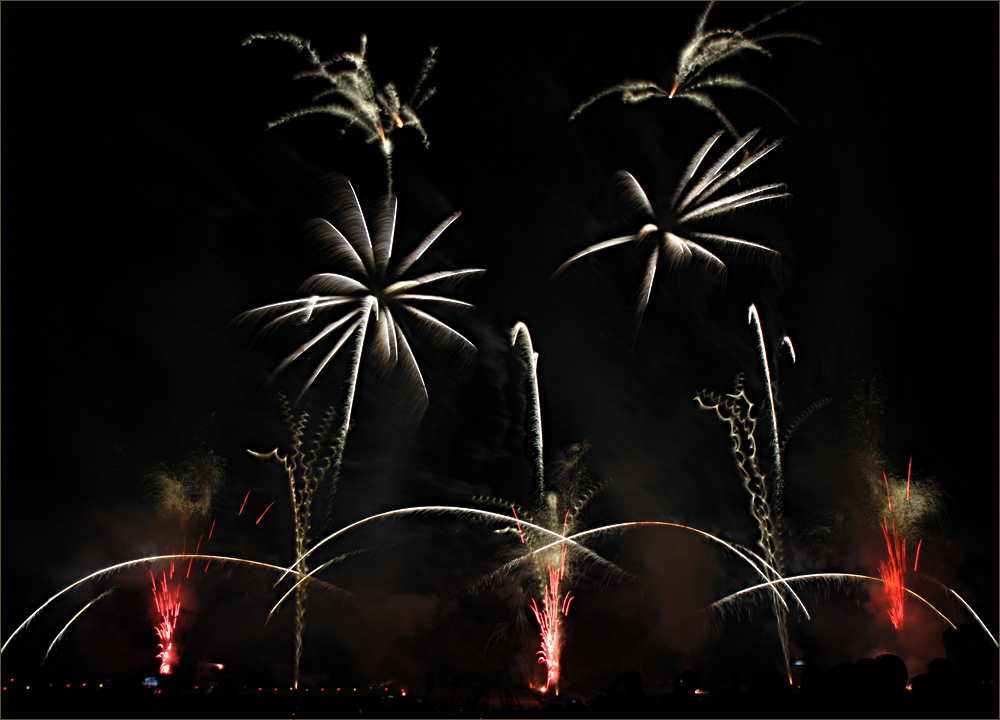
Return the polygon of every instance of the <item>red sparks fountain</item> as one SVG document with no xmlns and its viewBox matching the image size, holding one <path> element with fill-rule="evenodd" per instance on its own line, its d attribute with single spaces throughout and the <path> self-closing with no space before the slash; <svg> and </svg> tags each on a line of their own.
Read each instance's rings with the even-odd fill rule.
<svg viewBox="0 0 1000 720">
<path fill-rule="evenodd" d="M 905 575 L 907 571 L 906 550 L 906 535 L 901 538 L 897 530 L 895 519 L 893 518 L 891 536 L 888 517 L 884 515 L 881 527 L 888 551 L 888 560 L 879 562 L 879 573 L 884 585 L 889 602 L 888 614 L 893 625 L 897 630 L 902 628 L 904 624 Z M 889 514 L 893 512 L 891 492 L 887 475 L 883 470 L 883 475 L 885 480 Z M 909 465 L 907 479 L 906 502 L 910 502 L 910 488 L 912 468 L 912 456 Z M 914 568 L 916 572 L 922 538 L 917 546 Z"/>
<path fill-rule="evenodd" d="M 180 610 L 180 582 L 173 586 L 168 583 L 167 572 L 163 573 L 159 588 L 155 579 L 150 571 L 155 605 L 161 619 L 155 629 L 160 641 L 159 646 L 161 651 L 156 657 L 161 659 L 160 674 L 172 674 L 173 665 L 178 661 L 174 647 L 174 635 Z"/>
<path fill-rule="evenodd" d="M 538 652 L 540 664 L 546 665 L 547 674 L 544 692 L 554 691 L 558 696 L 558 684 L 561 673 L 561 656 L 564 640 L 561 616 L 567 616 L 573 596 L 568 593 L 562 597 L 561 584 L 565 576 L 566 544 L 562 543 L 560 562 L 559 567 L 549 566 L 548 571 L 548 578 L 540 610 L 536 601 L 532 598 L 532 609 L 540 628 L 541 648 Z M 567 510 L 563 531 L 564 538 L 570 510 Z"/>
</svg>

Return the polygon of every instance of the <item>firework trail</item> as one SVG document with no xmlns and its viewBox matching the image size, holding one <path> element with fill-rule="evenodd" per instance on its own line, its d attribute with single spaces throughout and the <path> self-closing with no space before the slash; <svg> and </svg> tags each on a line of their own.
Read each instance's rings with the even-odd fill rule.
<svg viewBox="0 0 1000 720">
<path fill-rule="evenodd" d="M 556 542 L 568 544 L 569 548 L 581 556 L 604 568 L 611 575 L 627 576 L 624 570 L 574 540 L 524 518 L 516 519 L 509 515 L 473 508 L 449 506 L 419 506 L 384 512 L 359 520 L 332 533 L 313 545 L 305 554 L 297 559 L 278 579 L 275 584 L 281 581 L 289 573 L 299 574 L 294 569 L 298 562 L 306 559 L 324 545 L 335 540 L 349 531 L 378 520 L 389 519 L 397 519 L 412 515 L 424 515 L 453 514 L 473 520 L 504 524 L 510 532 L 519 527 L 522 532 L 526 529 Z M 301 577 L 312 577 L 323 568 L 320 567 Z"/>
<path fill-rule="evenodd" d="M 60 597 L 87 582 L 111 575 L 118 572 L 146 565 L 151 565 L 190 558 L 209 561 L 215 561 L 221 564 L 233 564 L 280 573 L 280 579 L 290 574 L 301 575 L 293 569 L 277 566 L 266 563 L 239 558 L 211 555 L 187 555 L 169 554 L 135 559 L 109 566 L 94 572 L 67 586 L 53 595 L 24 620 L 14 632 L 0 645 L 0 653 L 40 615 L 44 609 Z M 332 584 L 303 575 L 316 585 L 338 595 L 350 596 L 350 593 Z"/>
<path fill-rule="evenodd" d="M 293 514 L 295 541 L 295 556 L 300 559 L 307 552 L 313 512 L 313 503 L 317 490 L 328 478 L 333 457 L 329 449 L 329 439 L 336 410 L 332 409 L 325 414 L 318 430 L 309 448 L 305 447 L 305 431 L 309 416 L 304 412 L 296 419 L 285 396 L 279 395 L 281 413 L 291 431 L 292 441 L 290 451 L 282 455 L 277 448 L 266 454 L 248 451 L 252 455 L 259 458 L 277 460 L 284 468 L 289 484 Z M 298 689 L 300 678 L 300 664 L 302 655 L 308 587 L 303 581 L 295 585 L 296 598 L 294 687 Z M 294 566 L 297 572 L 304 576 L 310 571 L 304 558 Z"/>
<path fill-rule="evenodd" d="M 778 575 L 777 571 L 762 558 L 745 548 L 735 545 L 707 532 L 682 524 L 659 521 L 634 521 L 604 526 L 572 534 L 538 547 L 512 560 L 481 580 L 479 584 L 487 584 L 498 576 L 511 573 L 534 556 L 559 546 L 580 541 L 587 538 L 633 529 L 650 527 L 671 528 L 692 532 L 734 554 L 748 564 L 755 574 L 760 576 L 766 583 L 759 587 L 771 587 L 779 583 L 793 599 L 808 620 L 810 616 L 807 608 L 795 592 Z M 778 601 L 786 603 L 779 593 Z M 775 581 L 770 581 L 770 577 L 778 577 Z"/>
<path fill-rule="evenodd" d="M 756 129 L 743 136 L 696 180 L 695 175 L 713 146 L 722 135 L 721 131 L 712 136 L 692 158 L 670 200 L 668 214 L 659 220 L 646 194 L 632 175 L 622 170 L 616 177 L 628 206 L 638 209 L 647 221 L 636 234 L 605 240 L 584 249 L 571 257 L 556 270 L 554 276 L 560 274 L 567 266 L 597 251 L 632 242 L 641 247 L 648 238 L 653 238 L 635 306 L 635 321 L 637 329 L 649 301 L 655 274 L 661 261 L 676 269 L 684 268 L 694 258 L 704 262 L 720 277 L 724 278 L 727 272 L 725 263 L 694 240 L 710 242 L 727 249 L 780 256 L 778 252 L 759 244 L 731 236 L 688 228 L 690 224 L 727 214 L 739 208 L 790 196 L 784 183 L 767 184 L 739 191 L 721 198 L 709 201 L 716 193 L 781 144 L 781 140 L 775 141 L 746 157 L 733 168 L 726 170 L 724 166 L 760 132 Z"/>
<path fill-rule="evenodd" d="M 807 34 L 785 31 L 753 36 L 752 32 L 760 25 L 791 8 L 787 7 L 772 13 L 740 30 L 718 29 L 707 30 L 705 25 L 713 3 L 709 2 L 699 17 L 692 36 L 680 52 L 673 83 L 669 90 L 653 82 L 628 80 L 598 92 L 575 109 L 570 116 L 571 121 L 585 109 L 601 98 L 619 93 L 624 103 L 635 104 L 652 98 L 683 99 L 713 113 L 734 137 L 740 137 L 736 128 L 715 104 L 709 92 L 718 89 L 748 90 L 766 98 L 791 119 L 790 114 L 774 97 L 732 72 L 705 76 L 709 69 L 746 51 L 756 52 L 770 58 L 772 53 L 760 44 L 771 39 L 794 38 L 820 44 L 819 40 Z"/>
<path fill-rule="evenodd" d="M 768 393 L 768 407 L 770 412 L 772 424 L 772 449 L 774 454 L 775 488 L 775 503 L 780 515 L 780 506 L 782 501 L 784 482 L 781 464 L 781 444 L 779 440 L 778 428 L 770 370 L 767 359 L 767 353 L 761 324 L 758 312 L 754 304 L 750 305 L 748 312 L 748 323 L 754 323 L 757 331 L 761 360 L 765 375 L 766 386 Z M 794 350 L 789 338 L 785 336 L 783 343 L 787 340 L 794 363 L 795 357 Z"/>
<path fill-rule="evenodd" d="M 312 276 L 303 283 L 300 291 L 310 293 L 308 297 L 267 305 L 241 314 L 234 322 L 254 322 L 280 312 L 262 328 L 262 333 L 281 324 L 306 323 L 327 311 L 342 312 L 354 305 L 353 310 L 322 328 L 316 335 L 284 359 L 272 375 L 272 379 L 303 353 L 348 325 L 330 351 L 319 363 L 299 394 L 299 400 L 326 366 L 354 334 L 355 338 L 347 394 L 336 438 L 329 483 L 330 495 L 335 491 L 340 472 L 370 316 L 374 313 L 375 319 L 371 352 L 384 368 L 400 367 L 420 393 L 422 403 L 428 402 L 426 387 L 404 330 L 409 322 L 416 322 L 438 344 L 471 352 L 477 349 L 468 339 L 420 307 L 433 306 L 472 311 L 473 305 L 438 295 L 420 294 L 419 289 L 432 283 L 455 282 L 483 274 L 484 269 L 465 269 L 436 272 L 410 280 L 398 280 L 429 248 L 440 235 L 461 213 L 456 212 L 444 220 L 408 255 L 393 267 L 389 267 L 393 247 L 396 218 L 396 197 L 388 196 L 381 200 L 370 233 L 355 192 L 346 177 L 336 174 L 330 183 L 340 211 L 339 229 L 324 219 L 315 219 L 308 224 L 312 236 L 324 245 L 330 258 L 351 275 L 325 273 Z"/>
<path fill-rule="evenodd" d="M 864 575 L 843 573 L 816 573 L 796 576 L 792 576 L 766 582 L 745 588 L 718 600 L 707 606 L 706 610 L 724 610 L 730 605 L 757 592 L 765 590 L 772 590 L 779 583 L 786 585 L 791 583 L 808 582 L 826 582 L 832 584 L 840 584 L 849 581 L 860 581 L 883 582 L 882 579 Z M 956 627 L 954 623 L 937 608 L 926 599 L 909 589 L 904 589 L 906 593 L 919 600 L 932 610 L 952 628 Z"/>
<path fill-rule="evenodd" d="M 118 588 L 117 586 L 104 592 L 96 598 L 87 603 L 79 612 L 77 612 L 56 636 L 50 645 L 42 661 L 43 665 L 53 650 L 59 643 L 71 625 L 87 610 L 102 599 L 106 597 Z"/>
<path fill-rule="evenodd" d="M 995 637 L 978 615 L 966 601 L 951 588 L 945 585 L 932 577 L 920 574 L 944 590 L 946 594 L 951 596 L 958 600 L 967 612 L 978 624 L 989 637 L 995 646 L 1000 650 L 1000 645 Z"/>
<path fill-rule="evenodd" d="M 534 352 L 529 331 L 526 325 L 522 322 L 518 322 L 513 327 L 511 336 L 512 345 L 517 346 L 521 353 L 525 367 L 529 398 L 531 406 L 529 419 L 530 423 L 529 440 L 534 454 L 533 463 L 533 471 L 534 479 L 540 493 L 544 491 L 545 478 L 540 400 L 537 377 L 538 353 Z"/>
<path fill-rule="evenodd" d="M 419 94 L 435 62 L 436 47 L 431 47 L 429 56 L 424 60 L 419 77 L 409 102 L 402 103 L 394 84 L 390 82 L 379 88 L 372 77 L 366 58 L 367 37 L 362 35 L 359 53 L 345 52 L 324 61 L 313 48 L 309 40 L 292 34 L 280 32 L 253 33 L 242 42 L 245 47 L 255 40 L 268 39 L 280 40 L 305 53 L 311 69 L 297 73 L 293 79 L 318 78 L 330 85 L 312 97 L 313 105 L 292 111 L 267 124 L 267 130 L 308 114 L 327 114 L 347 121 L 341 135 L 350 127 L 358 127 L 365 135 L 365 143 L 378 144 L 386 164 L 387 194 L 392 192 L 392 159 L 393 145 L 389 137 L 393 130 L 406 126 L 416 129 L 422 137 L 425 147 L 429 147 L 429 138 L 415 111 L 436 92 L 433 87 Z M 315 104 L 324 99 L 335 99 L 335 102 Z M 339 64 L 343 69 L 333 69 Z"/>
</svg>

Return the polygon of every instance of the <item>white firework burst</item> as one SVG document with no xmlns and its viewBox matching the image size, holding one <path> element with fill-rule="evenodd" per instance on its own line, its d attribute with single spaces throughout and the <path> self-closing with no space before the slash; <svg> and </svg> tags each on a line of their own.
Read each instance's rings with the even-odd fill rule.
<svg viewBox="0 0 1000 720">
<path fill-rule="evenodd" d="M 349 426 L 364 347 L 372 316 L 375 323 L 370 352 L 384 369 L 400 367 L 419 391 L 422 403 L 428 400 L 426 386 L 407 336 L 409 322 L 421 327 L 434 343 L 467 352 L 476 352 L 474 344 L 457 331 L 428 312 L 433 307 L 473 311 L 471 304 L 450 298 L 422 292 L 425 286 L 468 279 L 485 273 L 484 268 L 441 271 L 406 280 L 400 279 L 460 214 L 456 212 L 440 223 L 401 261 L 390 268 L 396 220 L 397 197 L 389 195 L 381 199 L 369 230 L 353 188 L 345 176 L 335 175 L 330 182 L 340 213 L 339 228 L 324 219 L 313 219 L 307 226 L 310 234 L 324 245 L 328 255 L 346 273 L 321 273 L 308 278 L 299 289 L 308 296 L 271 304 L 243 313 L 235 319 L 237 323 L 258 322 L 271 316 L 260 332 L 285 324 L 311 322 L 325 315 L 339 315 L 284 359 L 272 374 L 272 379 L 308 350 L 334 338 L 336 342 L 317 365 L 301 391 L 299 399 L 353 335 L 355 339 L 347 395 L 336 443 L 334 462 L 334 486 L 339 470 L 344 443 Z"/>
<path fill-rule="evenodd" d="M 294 79 L 315 78 L 324 79 L 329 86 L 312 97 L 312 105 L 286 113 L 267 125 L 268 130 L 294 119 L 308 114 L 327 114 L 347 121 L 346 127 L 356 126 L 365 133 L 367 143 L 380 146 L 387 168 L 388 193 L 392 193 L 391 159 L 393 148 L 389 135 L 395 128 L 410 127 L 420 132 L 425 146 L 429 146 L 429 139 L 416 111 L 435 91 L 434 87 L 420 92 L 435 62 L 434 55 L 436 48 L 430 48 L 430 54 L 425 60 L 410 100 L 406 103 L 401 102 L 395 85 L 390 82 L 380 88 L 376 85 L 367 63 L 366 52 L 367 38 L 362 34 L 359 52 L 344 52 L 324 61 L 313 48 L 309 40 L 293 34 L 277 32 L 251 34 L 243 42 L 243 46 L 260 39 L 274 39 L 283 41 L 306 53 L 311 68 L 295 74 Z M 334 69 L 338 65 L 345 66 L 340 69 Z"/>
<path fill-rule="evenodd" d="M 707 30 L 705 26 L 709 12 L 714 3 L 709 2 L 697 21 L 693 35 L 680 52 L 673 82 L 669 89 L 648 80 L 628 80 L 600 91 L 575 109 L 570 116 L 571 121 L 593 103 L 606 96 L 620 93 L 623 103 L 635 104 L 653 98 L 684 99 L 713 113 L 734 137 L 739 137 L 739 132 L 713 101 L 709 93 L 716 89 L 748 90 L 766 98 L 791 118 L 790 113 L 771 95 L 732 72 L 705 76 L 709 68 L 748 51 L 771 57 L 772 53 L 760 43 L 781 38 L 801 39 L 819 44 L 819 40 L 807 34 L 796 32 L 782 31 L 759 35 L 751 35 L 757 27 L 801 3 L 780 9 L 740 30 L 722 28 Z"/>
<path fill-rule="evenodd" d="M 719 191 L 779 145 L 781 140 L 773 141 L 743 159 L 728 171 L 725 167 L 759 132 L 757 128 L 742 137 L 695 181 L 695 175 L 711 148 L 724 132 L 720 130 L 706 142 L 690 161 L 670 201 L 667 215 L 659 219 L 641 186 L 629 172 L 621 171 L 616 176 L 628 204 L 638 209 L 648 220 L 636 233 L 599 242 L 575 254 L 559 267 L 554 275 L 561 273 L 567 266 L 597 251 L 632 242 L 642 246 L 649 237 L 653 239 L 636 303 L 636 325 L 640 322 L 649 300 L 655 274 L 661 260 L 678 269 L 689 264 L 695 258 L 701 260 L 721 278 L 726 275 L 726 264 L 695 240 L 705 241 L 733 250 L 780 256 L 778 252 L 765 246 L 736 237 L 690 228 L 692 224 L 733 212 L 739 208 L 790 196 L 784 183 L 772 183 L 745 189 L 717 199 L 712 199 Z"/>
</svg>

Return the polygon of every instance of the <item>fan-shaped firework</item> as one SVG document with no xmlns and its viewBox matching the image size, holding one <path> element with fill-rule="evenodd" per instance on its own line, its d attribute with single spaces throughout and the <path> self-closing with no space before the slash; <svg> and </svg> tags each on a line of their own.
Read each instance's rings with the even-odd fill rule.
<svg viewBox="0 0 1000 720">
<path fill-rule="evenodd" d="M 401 367 L 420 393 L 421 402 L 426 402 L 427 394 L 422 375 L 404 331 L 407 322 L 414 322 L 426 330 L 433 342 L 471 352 L 477 349 L 468 339 L 420 307 L 435 306 L 471 310 L 473 305 L 438 295 L 421 294 L 418 290 L 429 284 L 462 280 L 485 273 L 484 269 L 464 269 L 435 272 L 409 280 L 399 279 L 428 249 L 440 235 L 461 214 L 457 211 L 442 222 L 407 256 L 390 269 L 396 218 L 396 197 L 389 195 L 380 201 L 370 232 L 351 184 L 343 175 L 335 175 L 331 183 L 340 212 L 339 229 L 325 219 L 314 219 L 307 226 L 312 236 L 324 245 L 330 258 L 349 274 L 325 273 L 312 276 L 303 283 L 300 291 L 311 293 L 308 297 L 267 305 L 241 314 L 235 321 L 255 321 L 279 313 L 264 326 L 263 331 L 283 324 L 307 323 L 321 315 L 353 309 L 328 324 L 281 362 L 272 378 L 309 349 L 332 337 L 346 326 L 332 348 L 318 364 L 300 393 L 299 399 L 354 333 L 355 339 L 347 396 L 335 445 L 330 488 L 336 488 L 370 317 L 374 313 L 376 322 L 371 352 L 384 368 Z"/>
<path fill-rule="evenodd" d="M 653 246 L 648 257 L 636 304 L 636 324 L 640 322 L 649 300 L 654 277 L 661 259 L 678 268 L 685 266 L 696 256 L 722 277 L 726 272 L 726 265 L 716 256 L 693 240 L 707 241 L 731 249 L 765 253 L 780 256 L 778 252 L 764 246 L 738 238 L 691 228 L 691 224 L 733 212 L 739 208 L 789 196 L 784 183 L 766 184 L 740 191 L 715 200 L 709 200 L 719 191 L 779 145 L 781 140 L 772 142 L 744 159 L 731 169 L 723 170 L 727 163 L 760 132 L 756 129 L 743 136 L 692 183 L 699 168 L 713 146 L 723 133 L 719 131 L 706 142 L 690 161 L 670 201 L 668 213 L 659 220 L 645 193 L 632 175 L 624 171 L 618 173 L 617 177 L 627 203 L 641 211 L 648 221 L 634 234 L 606 240 L 586 248 L 570 258 L 556 270 L 556 276 L 572 263 L 597 251 L 632 242 L 640 246 L 649 238 L 653 238 Z"/>
<path fill-rule="evenodd" d="M 429 140 L 416 111 L 434 92 L 433 88 L 420 92 L 431 69 L 436 62 L 433 56 L 437 48 L 431 47 L 429 56 L 425 59 L 409 103 L 402 103 L 394 84 L 390 82 L 378 89 L 367 64 L 366 53 L 367 37 L 362 35 L 359 53 L 345 52 L 324 61 L 312 47 L 310 41 L 293 34 L 279 32 L 253 33 L 242 42 L 245 46 L 258 39 L 274 39 L 284 41 L 305 52 L 312 68 L 294 75 L 295 79 L 306 78 L 320 78 L 330 85 L 313 96 L 312 103 L 331 98 L 341 101 L 315 104 L 287 113 L 267 125 L 268 129 L 285 123 L 295 118 L 311 114 L 329 114 L 347 121 L 347 127 L 358 126 L 365 134 L 367 144 L 378 143 L 386 162 L 388 191 L 392 192 L 391 159 L 393 146 L 389 136 L 394 129 L 406 126 L 413 127 L 421 134 L 425 146 L 429 146 Z M 350 66 L 339 70 L 333 68 L 339 64 Z"/>
<path fill-rule="evenodd" d="M 772 96 L 734 73 L 723 73 L 706 77 L 705 73 L 709 68 L 739 55 L 745 51 L 752 51 L 771 58 L 771 52 L 760 44 L 765 41 L 781 38 L 796 38 L 819 44 L 819 40 L 807 34 L 795 32 L 777 32 L 754 36 L 750 35 L 757 27 L 791 8 L 786 7 L 764 17 L 740 30 L 720 29 L 706 30 L 705 25 L 713 3 L 709 2 L 699 17 L 693 35 L 680 52 L 673 82 L 669 90 L 654 82 L 628 80 L 598 92 L 574 110 L 570 116 L 570 121 L 600 98 L 619 93 L 623 102 L 633 104 L 655 97 L 684 99 L 712 112 L 734 137 L 739 137 L 738 131 L 712 100 L 709 92 L 719 88 L 752 91 L 766 98 L 791 118 L 787 110 Z"/>
</svg>

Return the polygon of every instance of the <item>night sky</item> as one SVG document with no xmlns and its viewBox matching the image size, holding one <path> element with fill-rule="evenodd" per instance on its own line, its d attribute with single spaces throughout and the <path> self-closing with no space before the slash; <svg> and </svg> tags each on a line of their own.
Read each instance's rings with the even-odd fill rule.
<svg viewBox="0 0 1000 720">
<path fill-rule="evenodd" d="M 588 439 L 590 476 L 608 485 L 587 510 L 586 526 L 640 520 L 679 521 L 752 547 L 757 535 L 723 424 L 692 401 L 696 390 L 729 392 L 740 371 L 759 410 L 766 394 L 749 304 L 760 309 L 783 428 L 817 400 L 832 399 L 796 431 L 785 456 L 789 571 L 875 573 L 882 543 L 876 519 L 861 519 L 847 461 L 852 437 L 847 407 L 859 381 L 880 377 L 888 415 L 885 450 L 893 472 L 935 479 L 946 493 L 943 511 L 925 532 L 920 569 L 959 592 L 997 632 L 996 336 L 997 198 L 997 4 L 806 4 L 764 26 L 810 33 L 823 43 L 771 39 L 772 58 L 749 54 L 724 65 L 780 99 L 796 122 L 758 95 L 718 89 L 713 98 L 737 127 L 786 142 L 749 172 L 748 183 L 785 182 L 794 197 L 739 212 L 717 227 L 780 251 L 780 262 L 727 255 L 728 281 L 717 283 L 698 262 L 677 273 L 661 267 L 637 337 L 631 310 L 646 258 L 629 245 L 593 255 L 550 279 L 560 263 L 588 245 L 638 229 L 614 189 L 615 172 L 631 171 L 657 208 L 665 206 L 689 157 L 721 126 L 712 114 L 682 101 L 655 99 L 631 106 L 608 96 L 568 123 L 570 111 L 597 91 L 627 78 L 669 83 L 701 4 L 83 4 L 8 4 L 6 239 L 16 256 L 8 305 L 18 341 L 7 383 L 19 390 L 8 417 L 8 471 L 3 518 L 3 640 L 52 593 L 104 566 L 182 546 L 158 518 L 149 472 L 209 449 L 227 461 L 227 483 L 212 507 L 216 534 L 203 551 L 287 565 L 295 558 L 287 486 L 280 469 L 245 452 L 288 446 L 276 395 L 296 396 L 321 355 L 310 355 L 269 385 L 269 373 L 317 327 L 293 325 L 262 340 L 230 323 L 242 311 L 293 298 L 305 277 L 334 269 L 301 230 L 308 219 L 334 216 L 322 178 L 337 171 L 351 179 L 366 214 L 385 189 L 383 158 L 356 128 L 317 114 L 265 132 L 265 123 L 309 101 L 311 85 L 291 76 L 308 66 L 290 45 L 273 40 L 240 45 L 251 32 L 284 31 L 310 38 L 323 57 L 357 49 L 363 32 L 375 81 L 394 81 L 405 101 L 430 46 L 437 47 L 433 97 L 419 111 L 431 148 L 406 126 L 393 133 L 398 255 L 407 252 L 449 213 L 463 212 L 413 270 L 486 267 L 487 275 L 445 293 L 477 305 L 474 315 L 448 319 L 480 349 L 472 360 L 414 341 L 431 400 L 419 423 L 400 380 L 363 367 L 333 520 L 335 528 L 378 512 L 422 504 L 478 507 L 476 495 L 532 503 L 521 363 L 508 344 L 512 324 L 528 323 L 538 360 L 546 457 Z M 490 635 L 526 607 L 510 603 L 514 581 L 474 593 L 475 580 L 495 569 L 512 539 L 485 525 L 440 516 L 377 524 L 346 537 L 323 558 L 358 551 L 322 577 L 357 594 L 352 604 L 317 596 L 310 607 L 302 671 L 306 681 L 422 682 L 427 670 L 473 682 L 535 667 L 533 639 L 495 644 Z M 691 613 L 754 580 L 738 563 L 685 533 L 646 530 L 598 540 L 591 547 L 637 578 L 620 584 L 586 569 L 576 578 L 564 660 L 566 682 L 597 686 L 627 669 L 655 681 L 684 669 L 776 664 L 780 656 L 768 603 L 726 620 Z M 156 667 L 148 573 L 143 569 L 88 584 L 53 605 L 4 652 L 4 673 L 152 675 Z M 239 678 L 290 679 L 292 607 L 262 625 L 277 595 L 267 574 L 210 569 L 188 583 L 181 668 L 226 661 Z M 794 651 L 827 665 L 889 650 L 905 657 L 914 676 L 944 652 L 941 622 L 916 608 L 908 632 L 896 633 L 867 589 L 804 592 L 815 618 L 791 623 Z M 331 364 L 297 407 L 317 417 L 344 398 L 347 365 Z M 765 3 L 714 7 L 709 26 L 740 28 L 770 11 Z M 42 670 L 38 665 L 53 637 L 83 604 L 117 583 L 118 590 L 79 619 Z M 786 333 L 795 342 L 796 364 L 777 345 Z"/>
</svg>

